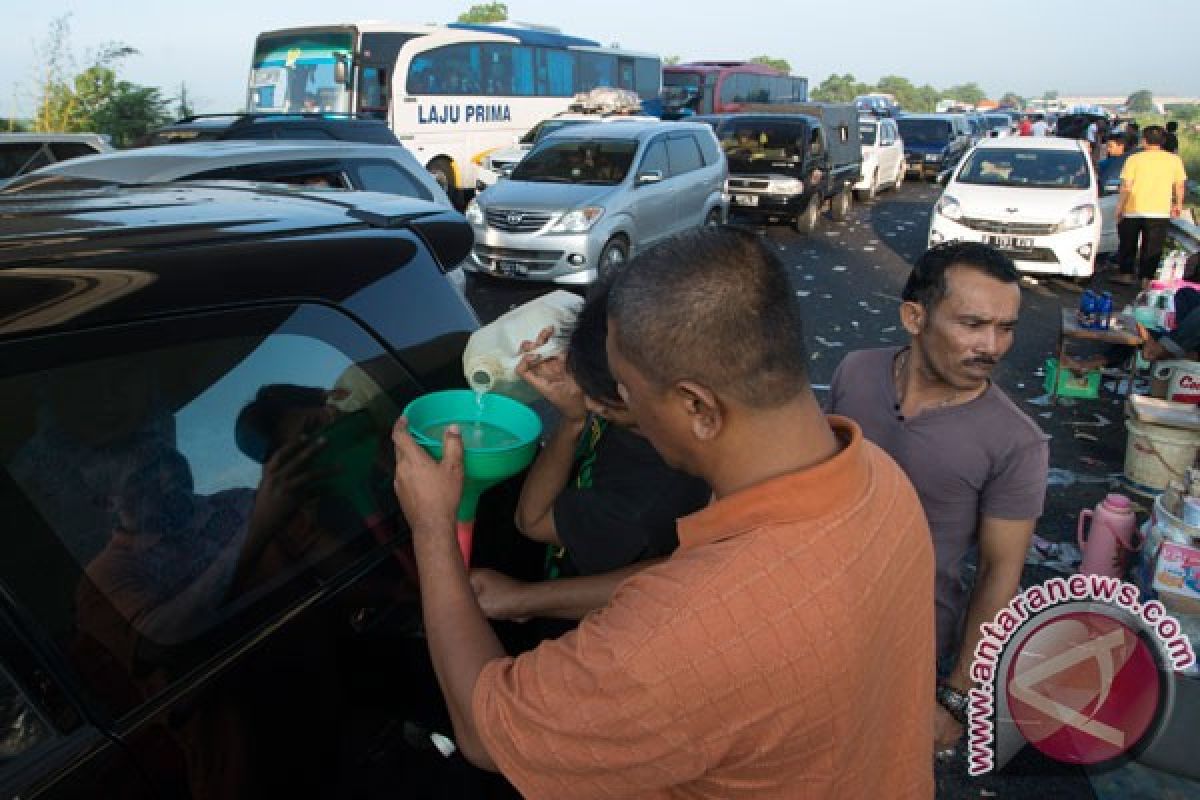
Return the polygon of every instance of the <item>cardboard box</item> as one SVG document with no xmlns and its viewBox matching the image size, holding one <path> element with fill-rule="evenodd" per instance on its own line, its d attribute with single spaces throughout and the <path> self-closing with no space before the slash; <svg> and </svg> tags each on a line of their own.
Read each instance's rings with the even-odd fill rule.
<svg viewBox="0 0 1200 800">
<path fill-rule="evenodd" d="M 1164 606 L 1171 610 L 1187 614 L 1200 614 L 1200 548 L 1164 540 L 1160 548 L 1156 562 L 1153 586 Z"/>
</svg>

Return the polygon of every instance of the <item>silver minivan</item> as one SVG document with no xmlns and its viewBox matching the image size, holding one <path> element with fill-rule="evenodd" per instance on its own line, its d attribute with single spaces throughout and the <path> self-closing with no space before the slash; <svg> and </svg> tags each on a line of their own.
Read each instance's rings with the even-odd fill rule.
<svg viewBox="0 0 1200 800">
<path fill-rule="evenodd" d="M 521 161 L 512 174 L 472 200 L 465 213 L 475 232 L 475 246 L 465 266 L 474 271 L 517 279 L 572 284 L 588 284 L 650 244 L 690 228 L 725 221 L 728 201 L 723 191 L 728 167 L 711 127 L 701 123 L 657 122 L 627 122 L 620 125 L 592 124 L 572 126 L 547 136 Z"/>
</svg>

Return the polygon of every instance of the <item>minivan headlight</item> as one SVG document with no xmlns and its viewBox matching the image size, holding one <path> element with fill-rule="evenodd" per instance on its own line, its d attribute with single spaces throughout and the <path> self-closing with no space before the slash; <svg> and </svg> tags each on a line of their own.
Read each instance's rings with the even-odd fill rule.
<svg viewBox="0 0 1200 800">
<path fill-rule="evenodd" d="M 935 209 L 938 214 L 950 220 L 959 220 L 962 216 L 962 209 L 957 199 L 949 195 L 943 194 L 936 204 Z"/>
<path fill-rule="evenodd" d="M 1096 213 L 1096 207 L 1092 204 L 1083 204 L 1072 209 L 1063 220 L 1060 224 L 1059 228 L 1063 231 L 1072 230 L 1090 225 L 1094 222 Z"/>
<path fill-rule="evenodd" d="M 484 215 L 476 200 L 472 199 L 469 203 L 464 213 L 465 218 L 470 225 L 480 227 L 484 225 Z"/>
<path fill-rule="evenodd" d="M 582 233 L 588 231 L 604 213 L 604 208 L 597 206 L 589 206 L 565 212 L 555 225 L 549 230 L 553 233 Z"/>
</svg>

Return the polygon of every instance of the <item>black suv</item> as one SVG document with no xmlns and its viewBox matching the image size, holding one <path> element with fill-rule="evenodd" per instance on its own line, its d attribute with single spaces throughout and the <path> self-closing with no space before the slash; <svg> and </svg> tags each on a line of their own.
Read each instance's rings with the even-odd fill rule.
<svg viewBox="0 0 1200 800">
<path fill-rule="evenodd" d="M 406 526 L 390 488 L 390 427 L 400 408 L 424 391 L 462 385 L 461 351 L 478 320 L 444 273 L 470 250 L 473 235 L 459 214 L 420 200 L 369 194 L 349 197 L 245 187 L 170 186 L 0 197 L 0 610 L 0 795 L 48 798 L 508 797 L 509 785 L 435 749 L 433 733 L 451 731 L 428 661 Z M 479 542 L 506 554 L 513 509 L 507 499 L 479 519 L 491 532 Z"/>
<path fill-rule="evenodd" d="M 144 137 L 137 145 L 142 146 L 219 140 L 276 139 L 298 140 L 302 139 L 337 140 L 374 144 L 398 145 L 399 141 L 384 121 L 377 118 L 353 114 L 304 112 L 300 113 L 249 113 L 197 115 L 183 118 Z"/>
</svg>

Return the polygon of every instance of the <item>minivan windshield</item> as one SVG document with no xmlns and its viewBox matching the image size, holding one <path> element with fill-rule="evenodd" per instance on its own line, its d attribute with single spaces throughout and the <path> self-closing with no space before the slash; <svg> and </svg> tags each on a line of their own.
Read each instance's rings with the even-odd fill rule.
<svg viewBox="0 0 1200 800">
<path fill-rule="evenodd" d="M 623 181 L 629 171 L 638 146 L 637 139 L 573 139 L 555 138 L 538 144 L 512 173 L 510 180 L 519 181 L 602 185 L 616 185 Z"/>
<path fill-rule="evenodd" d="M 760 166 L 767 162 L 774 166 L 788 166 L 802 162 L 807 140 L 807 127 L 801 123 L 786 121 L 745 119 L 736 117 L 723 121 L 717 128 L 716 133 L 733 171 L 738 171 L 737 164 Z"/>
<path fill-rule="evenodd" d="M 901 136 L 907 144 L 944 144 L 951 140 L 952 123 L 950 120 L 938 119 L 918 119 L 902 118 L 897 121 Z"/>
<path fill-rule="evenodd" d="M 585 124 L 595 120 L 563 119 L 548 119 L 539 123 L 527 132 L 520 140 L 520 144 L 535 144 L 539 142 L 552 132 L 574 125 Z"/>
<path fill-rule="evenodd" d="M 956 179 L 960 183 L 1008 187 L 1086 189 L 1092 186 L 1086 159 L 1082 152 L 1038 149 L 982 148 L 972 153 Z"/>
<path fill-rule="evenodd" d="M 991 130 L 1005 130 L 1011 128 L 1011 120 L 1007 115 L 997 114 L 990 114 L 985 116 L 988 126 Z"/>
</svg>

